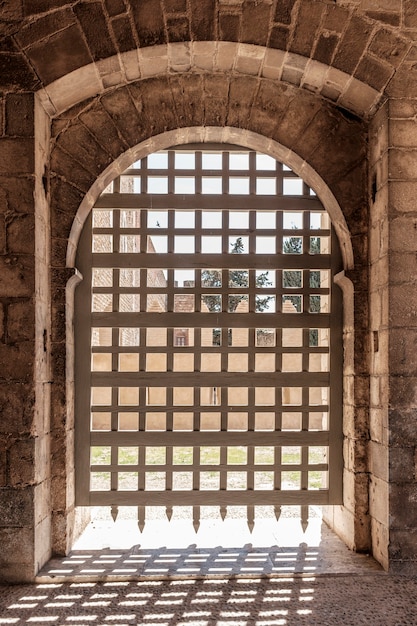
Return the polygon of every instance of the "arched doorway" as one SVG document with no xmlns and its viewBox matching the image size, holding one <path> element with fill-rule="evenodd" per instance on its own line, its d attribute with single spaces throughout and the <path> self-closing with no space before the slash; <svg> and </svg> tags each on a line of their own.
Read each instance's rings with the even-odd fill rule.
<svg viewBox="0 0 417 626">
<path fill-rule="evenodd" d="M 301 505 L 303 523 L 307 525 L 309 504 L 342 504 L 342 340 L 341 293 L 333 278 L 343 268 L 338 243 L 327 212 L 314 192 L 293 170 L 271 157 L 253 150 L 220 144 L 188 145 L 151 154 L 137 161 L 103 191 L 84 227 L 76 263 L 84 278 L 77 291 L 76 431 L 77 504 L 111 506 L 115 518 L 119 504 L 138 507 L 139 527 L 144 527 L 146 505 L 164 505 L 169 518 L 175 505 L 192 505 L 194 528 L 199 528 L 201 505 L 214 505 L 224 519 L 228 506 L 245 505 L 249 527 L 253 528 L 256 505 L 269 506 L 279 518 L 280 505 Z"/>
</svg>

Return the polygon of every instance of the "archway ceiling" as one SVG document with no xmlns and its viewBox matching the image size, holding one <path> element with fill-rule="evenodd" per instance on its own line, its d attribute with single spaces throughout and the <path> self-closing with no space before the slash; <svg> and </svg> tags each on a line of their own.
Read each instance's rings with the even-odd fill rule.
<svg viewBox="0 0 417 626">
<path fill-rule="evenodd" d="M 39 90 L 67 76 L 77 79 L 76 72 L 81 68 L 90 68 L 90 76 L 94 73 L 104 89 L 111 87 L 119 74 L 118 83 L 136 80 L 138 76 L 129 76 L 134 56 L 152 46 L 166 47 L 169 60 L 171 44 L 219 41 L 247 45 L 246 53 L 239 56 L 235 51 L 233 59 L 246 57 L 249 73 L 263 72 L 264 58 L 270 61 L 270 71 L 280 69 L 278 79 L 310 89 L 365 118 L 371 112 L 398 74 L 400 87 L 408 81 L 406 56 L 411 46 L 412 32 L 406 28 L 416 28 L 414 10 L 407 11 L 408 4 L 395 0 L 389 3 L 372 3 L 356 0 L 257 0 L 149 0 L 145 2 L 133 0 L 20 0 L 8 0 L 2 8 L 0 31 L 3 35 L 0 52 L 2 83 L 13 89 Z M 349 82 L 350 93 L 340 98 L 341 83 Z M 357 93 L 366 86 L 368 91 L 364 103 Z M 256 71 L 256 60 L 261 60 Z"/>
<path fill-rule="evenodd" d="M 297 157 L 296 170 L 303 176 L 304 163 L 315 172 L 331 190 L 343 209 L 348 228 L 353 236 L 365 232 L 367 225 L 364 194 L 366 175 L 366 124 L 355 118 L 348 116 L 325 100 L 297 87 L 254 76 L 186 72 L 173 75 L 158 76 L 116 87 L 66 111 L 54 121 L 50 167 L 52 219 L 52 233 L 57 245 L 57 254 L 61 256 L 78 208 L 86 195 L 93 201 L 91 188 L 116 160 L 121 171 L 136 159 L 135 149 L 140 144 L 145 153 L 158 149 L 157 137 L 175 132 L 174 143 L 187 143 L 192 129 L 194 142 L 200 128 L 201 141 L 211 141 L 210 129 L 225 129 L 221 140 L 231 143 L 238 143 L 267 152 L 275 145 L 280 145 Z M 117 174 L 112 168 L 108 182 Z M 101 190 L 106 183 L 105 177 L 101 182 Z M 263 138 L 261 144 L 255 136 Z"/>
</svg>

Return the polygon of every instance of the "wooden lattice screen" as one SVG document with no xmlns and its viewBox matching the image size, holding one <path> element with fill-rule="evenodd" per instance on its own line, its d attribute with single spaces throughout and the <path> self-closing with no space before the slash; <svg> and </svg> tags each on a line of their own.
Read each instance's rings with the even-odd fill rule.
<svg viewBox="0 0 417 626">
<path fill-rule="evenodd" d="M 256 505 L 272 505 L 278 518 L 281 505 L 301 505 L 305 524 L 309 504 L 341 503 L 342 490 L 341 303 L 332 277 L 341 268 L 338 247 L 327 213 L 311 189 L 289 169 L 269 156 L 227 146 L 187 146 L 154 154 L 136 163 L 103 192 L 84 228 L 76 264 L 84 278 L 76 293 L 76 504 L 112 506 L 114 516 L 119 505 L 138 506 L 139 526 L 144 527 L 146 506 L 164 506 L 170 519 L 173 506 L 192 505 L 194 526 L 199 526 L 200 506 L 217 506 L 223 519 L 229 505 L 246 505 L 249 526 L 253 528 Z"/>
</svg>

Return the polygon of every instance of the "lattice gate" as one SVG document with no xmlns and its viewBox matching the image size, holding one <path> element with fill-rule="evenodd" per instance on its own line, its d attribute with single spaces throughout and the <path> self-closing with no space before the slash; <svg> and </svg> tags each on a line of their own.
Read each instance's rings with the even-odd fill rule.
<svg viewBox="0 0 417 626">
<path fill-rule="evenodd" d="M 140 529 L 144 527 L 146 506 L 164 506 L 170 520 L 174 506 L 193 506 L 193 525 L 198 529 L 201 505 L 218 507 L 223 520 L 230 505 L 246 505 L 249 528 L 253 528 L 256 505 L 270 505 L 278 518 L 281 505 L 300 505 L 305 526 L 310 504 L 341 503 L 342 491 L 341 302 L 332 277 L 341 268 L 338 247 L 328 216 L 315 194 L 291 170 L 266 155 L 227 146 L 187 146 L 154 154 L 136 163 L 103 192 L 84 228 L 79 247 L 77 265 L 84 278 L 76 292 L 76 500 L 78 505 L 111 506 L 114 518 L 120 505 L 137 506 Z"/>
</svg>

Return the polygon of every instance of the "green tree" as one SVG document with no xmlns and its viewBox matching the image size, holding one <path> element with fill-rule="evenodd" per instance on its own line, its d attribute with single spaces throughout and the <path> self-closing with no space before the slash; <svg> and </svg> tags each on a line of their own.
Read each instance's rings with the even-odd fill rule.
<svg viewBox="0 0 417 626">
<path fill-rule="evenodd" d="M 202 287 L 211 289 L 220 288 L 222 285 L 222 272 L 219 270 L 202 270 L 201 277 Z M 228 286 L 232 288 L 247 288 L 249 284 L 249 275 L 248 270 L 236 269 L 234 270 L 229 270 L 229 277 Z M 201 298 L 211 312 L 221 312 L 222 308 L 221 301 L 221 296 L 216 294 L 204 294 Z M 248 300 L 248 294 L 229 294 L 228 299 L 228 305 L 227 309 L 229 313 L 235 312 L 240 302 Z M 262 288 L 271 286 L 272 284 L 268 277 L 269 271 L 260 273 L 256 277 L 256 286 Z M 266 296 L 262 297 L 258 295 L 256 299 L 256 311 L 261 312 L 267 309 L 268 305 L 272 298 L 271 296 Z M 242 238 L 238 237 L 232 245 L 231 254 L 242 254 L 244 250 L 244 244 Z"/>
<path fill-rule="evenodd" d="M 295 270 L 284 270 L 283 275 L 283 288 L 302 288 L 302 272 Z M 302 237 L 292 236 L 284 239 L 283 246 L 283 250 L 284 254 L 302 254 Z M 318 288 L 321 286 L 320 271 L 310 271 L 309 288 Z M 320 295 L 312 295 L 310 298 L 309 308 L 310 312 L 320 312 Z M 320 237 L 310 237 L 310 254 L 320 254 Z M 300 312 L 301 301 L 301 297 L 296 295 L 293 296 L 288 294 L 284 298 L 291 301 L 294 305 L 296 309 Z"/>
<path fill-rule="evenodd" d="M 302 272 L 294 270 L 283 271 L 283 287 L 296 289 L 298 287 L 302 288 Z M 302 237 L 292 236 L 284 239 L 283 246 L 283 252 L 286 254 L 302 254 Z M 321 284 L 320 270 L 311 270 L 309 274 L 309 288 L 320 288 Z M 310 295 L 309 307 L 310 313 L 319 313 L 321 305 L 320 295 Z M 310 254 L 320 254 L 321 250 L 320 241 L 320 237 L 310 237 Z M 284 298 L 291 301 L 299 313 L 301 310 L 301 296 L 286 294 Z M 310 346 L 318 346 L 318 333 L 317 329 L 310 329 L 309 334 L 309 340 Z"/>
</svg>

